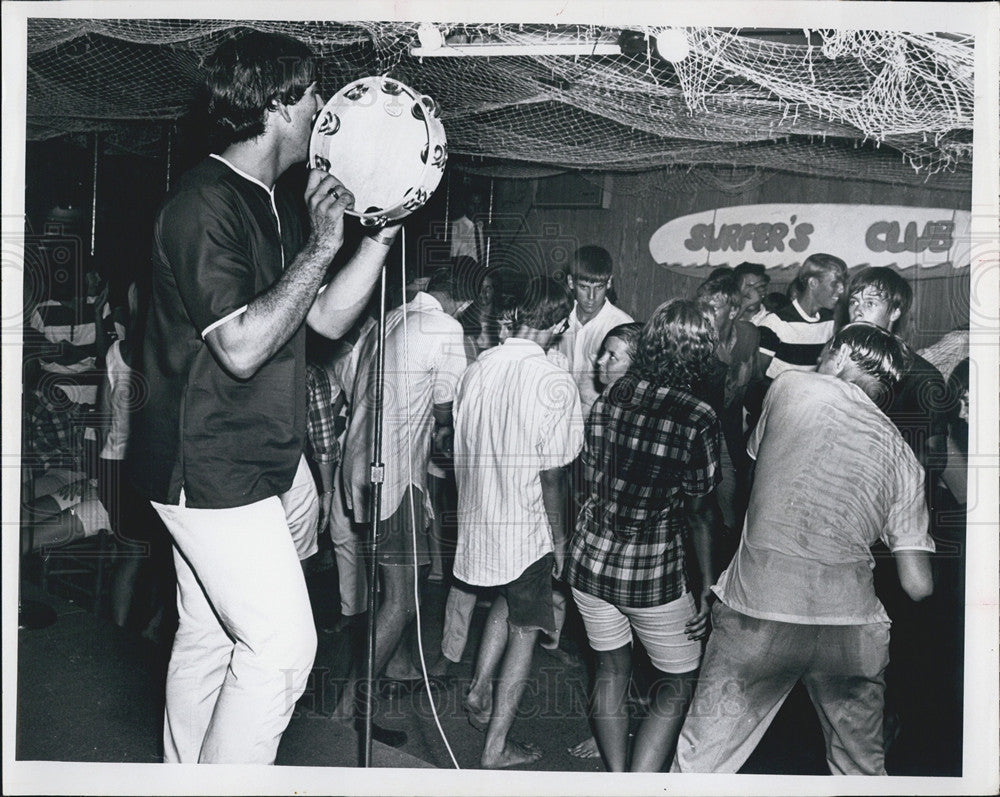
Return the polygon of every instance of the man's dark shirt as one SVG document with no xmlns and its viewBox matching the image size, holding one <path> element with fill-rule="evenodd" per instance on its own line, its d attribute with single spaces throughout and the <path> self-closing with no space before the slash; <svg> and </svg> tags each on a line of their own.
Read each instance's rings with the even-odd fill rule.
<svg viewBox="0 0 1000 797">
<path fill-rule="evenodd" d="M 926 464 L 927 442 L 931 436 L 947 436 L 948 420 L 949 394 L 943 377 L 937 369 L 925 359 L 913 352 L 913 362 L 893 390 L 879 401 L 878 405 L 893 422 L 922 465 Z"/>
<path fill-rule="evenodd" d="M 289 489 L 303 450 L 306 408 L 304 323 L 287 343 L 248 380 L 237 379 L 223 369 L 203 340 L 204 331 L 233 316 L 276 282 L 301 248 L 305 235 L 301 202 L 279 186 L 271 193 L 260 183 L 238 172 L 218 158 L 208 158 L 182 177 L 161 208 L 154 228 L 152 296 L 142 354 L 143 385 L 148 392 L 134 422 L 130 447 L 131 475 L 137 489 L 153 501 L 177 505 L 182 487 L 188 507 L 223 508 L 247 505 Z"/>
</svg>

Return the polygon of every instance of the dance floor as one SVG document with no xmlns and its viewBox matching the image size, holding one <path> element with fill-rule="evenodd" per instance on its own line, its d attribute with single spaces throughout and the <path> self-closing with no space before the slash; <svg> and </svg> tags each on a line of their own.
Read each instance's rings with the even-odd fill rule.
<svg viewBox="0 0 1000 797">
<path fill-rule="evenodd" d="M 48 628 L 19 630 L 16 757 L 20 760 L 149 763 L 160 761 L 163 687 L 168 651 L 166 644 L 157 645 L 63 599 L 42 593 L 26 582 L 23 596 L 44 601 L 55 609 L 59 619 Z M 571 614 L 561 646 L 571 665 L 537 649 L 531 678 L 511 735 L 537 744 L 545 754 L 527 770 L 603 772 L 601 761 L 575 759 L 567 749 L 591 734 L 585 713 L 589 660 L 580 646 L 579 618 Z M 298 703 L 277 754 L 278 765 L 358 767 L 360 745 L 353 727 L 330 717 L 352 652 L 363 649 L 363 628 L 348 632 L 319 632 L 319 650 L 307 690 Z M 823 774 L 827 773 L 819 724 L 803 691 L 795 689 L 743 771 L 748 773 Z M 373 760 L 378 767 L 452 767 L 452 761 L 435 723 L 427 693 L 423 690 L 378 702 L 377 722 L 385 727 L 407 731 L 408 742 L 397 750 L 375 742 Z M 458 764 L 464 769 L 477 767 L 484 735 L 469 725 L 461 707 L 463 688 L 471 679 L 474 657 L 485 608 L 478 606 L 465 656 L 456 670 L 454 684 L 435 695 L 438 719 Z M 438 655 L 446 587 L 432 583 L 427 588 L 422 624 L 424 652 L 429 664 Z M 336 573 L 328 569 L 311 572 L 308 580 L 318 628 L 330 627 L 336 618 Z M 937 763 L 890 755 L 891 771 L 900 774 L 946 774 Z"/>
</svg>

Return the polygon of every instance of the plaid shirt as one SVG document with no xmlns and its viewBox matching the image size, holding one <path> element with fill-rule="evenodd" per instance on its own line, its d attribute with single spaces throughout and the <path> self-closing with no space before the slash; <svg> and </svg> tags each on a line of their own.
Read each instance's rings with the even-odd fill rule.
<svg viewBox="0 0 1000 797">
<path fill-rule="evenodd" d="M 629 372 L 597 399 L 587 423 L 583 463 L 590 493 L 580 512 L 571 547 L 566 581 L 577 589 L 619 606 L 641 608 L 661 605 L 681 597 L 687 589 L 684 572 L 684 496 L 706 496 L 722 480 L 719 467 L 720 425 L 712 408 L 684 391 L 669 387 L 657 387 Z"/>
<path fill-rule="evenodd" d="M 340 447 L 335 426 L 336 417 L 333 411 L 334 395 L 330 380 L 325 369 L 312 363 L 307 363 L 306 377 L 308 401 L 306 423 L 307 441 L 313 460 L 318 463 L 337 462 L 340 458 Z"/>
</svg>

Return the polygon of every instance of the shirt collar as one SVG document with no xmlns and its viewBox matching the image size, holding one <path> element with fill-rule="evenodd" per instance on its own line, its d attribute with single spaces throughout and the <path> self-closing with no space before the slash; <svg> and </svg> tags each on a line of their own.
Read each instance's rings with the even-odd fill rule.
<svg viewBox="0 0 1000 797">
<path fill-rule="evenodd" d="M 523 338 L 515 337 L 511 337 L 500 344 L 499 348 L 504 351 L 517 355 L 528 356 L 535 354 L 545 356 L 545 352 L 539 344 L 533 341 Z"/>
<path fill-rule="evenodd" d="M 265 189 L 269 194 L 273 194 L 274 187 L 268 187 L 261 181 L 236 167 L 232 163 L 222 156 L 212 152 L 209 156 L 222 162 L 238 175 L 255 184 Z"/>
<path fill-rule="evenodd" d="M 570 315 L 570 324 L 571 328 L 579 329 L 586 325 L 580 322 L 577 315 L 578 304 L 575 300 Z M 595 315 L 585 323 L 591 323 L 599 318 L 609 310 L 611 303 L 607 298 L 604 303 Z"/>
<path fill-rule="evenodd" d="M 791 301 L 798 312 L 802 317 L 812 321 L 818 320 L 820 316 L 819 311 L 814 315 L 810 315 L 804 311 L 796 298 Z"/>
<path fill-rule="evenodd" d="M 431 309 L 435 309 L 444 312 L 441 304 L 439 300 L 430 294 L 423 291 L 418 291 L 414 296 L 412 300 L 408 303 L 408 307 L 416 309 L 424 308 Z"/>
</svg>

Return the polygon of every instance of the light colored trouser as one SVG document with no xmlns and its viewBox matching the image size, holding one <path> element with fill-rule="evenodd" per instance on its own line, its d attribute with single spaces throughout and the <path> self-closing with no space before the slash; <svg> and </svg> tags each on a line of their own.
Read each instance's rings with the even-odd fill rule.
<svg viewBox="0 0 1000 797">
<path fill-rule="evenodd" d="M 319 502 L 314 480 L 304 455 L 300 461 L 291 487 L 279 497 L 285 513 L 288 526 L 299 560 L 303 561 L 316 553 L 318 549 Z"/>
<path fill-rule="evenodd" d="M 825 738 L 827 762 L 832 774 L 885 775 L 882 728 L 885 667 L 888 663 L 889 622 L 860 625 L 804 625 L 757 619 L 736 611 L 717 600 L 712 611 L 712 631 L 704 657 L 698 684 L 679 738 L 672 772 L 735 773 L 749 758 L 796 682 L 801 679 L 816 709 Z"/>
<path fill-rule="evenodd" d="M 475 592 L 466 590 L 457 585 L 452 585 L 447 596 L 441 648 L 443 657 L 454 663 L 460 663 L 467 641 L 472 617 L 478 597 Z M 552 635 L 542 633 L 539 638 L 542 645 L 548 649 L 558 648 L 561 632 L 566 618 L 566 597 L 553 588 L 553 609 L 556 629 Z"/>
<path fill-rule="evenodd" d="M 342 616 L 352 616 L 365 611 L 367 606 L 367 578 L 364 559 L 359 553 L 360 539 L 353 529 L 351 517 L 345 502 L 345 489 L 342 477 L 342 467 L 338 463 L 333 479 L 335 490 L 331 504 L 329 526 L 337 567 Z"/>
<path fill-rule="evenodd" d="M 281 501 L 275 496 L 245 506 L 228 509 L 198 509 L 185 507 L 183 491 L 180 506 L 152 503 L 174 540 L 179 622 L 168 669 L 164 729 L 164 761 L 168 763 L 274 763 L 278 744 L 296 703 L 305 688 L 315 655 L 317 639 L 306 585 Z"/>
</svg>

